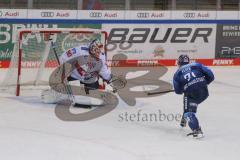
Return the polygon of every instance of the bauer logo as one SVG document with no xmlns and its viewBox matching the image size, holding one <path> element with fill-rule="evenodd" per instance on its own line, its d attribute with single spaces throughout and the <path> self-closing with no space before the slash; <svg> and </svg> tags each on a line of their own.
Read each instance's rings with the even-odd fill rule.
<svg viewBox="0 0 240 160">
<path fill-rule="evenodd" d="M 191 28 L 187 27 L 172 28 L 170 27 L 165 30 L 160 29 L 162 28 L 155 27 L 157 28 L 112 28 L 109 34 L 108 39 L 108 43 L 121 43 L 122 41 L 126 41 L 132 43 L 146 43 L 144 42 L 148 41 L 151 43 L 167 43 L 165 42 L 169 41 L 172 43 L 189 43 L 187 42 L 194 43 L 198 40 L 201 39 L 204 43 L 208 43 L 213 30 L 213 28 L 205 27 L 207 28 Z M 157 34 L 158 36 L 159 34 L 163 35 L 164 38 L 161 39 L 157 38 Z M 188 34 L 181 34 L 182 32 Z"/>
<path fill-rule="evenodd" d="M 184 15 L 184 18 L 195 18 L 195 13 L 191 12 L 186 12 L 188 13 L 184 13 L 183 17 Z"/>
<path fill-rule="evenodd" d="M 90 12 L 90 15 L 89 16 L 93 18 L 98 18 L 102 17 L 102 13 L 100 12 Z"/>
<path fill-rule="evenodd" d="M 54 17 L 54 12 L 41 12 L 41 17 Z"/>
</svg>

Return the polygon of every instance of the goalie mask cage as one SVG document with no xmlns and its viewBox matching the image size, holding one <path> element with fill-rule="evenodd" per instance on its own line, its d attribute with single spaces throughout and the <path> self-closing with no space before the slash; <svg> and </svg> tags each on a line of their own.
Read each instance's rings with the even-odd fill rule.
<svg viewBox="0 0 240 160">
<path fill-rule="evenodd" d="M 96 29 L 84 28 L 74 28 L 70 29 L 64 28 L 59 28 L 55 29 L 31 29 L 19 30 L 17 36 L 10 64 L 8 70 L 4 79 L 1 84 L 1 88 L 4 88 L 4 91 L 15 94 L 18 97 L 22 88 L 30 90 L 41 88 L 40 86 L 48 86 L 48 81 L 52 71 L 59 65 L 53 51 L 52 42 L 54 43 L 54 47 L 58 57 L 66 51 L 71 48 L 81 45 L 85 44 L 89 44 L 93 39 L 98 38 L 100 39 L 104 46 L 103 53 L 104 51 L 106 55 L 107 32 Z"/>
</svg>

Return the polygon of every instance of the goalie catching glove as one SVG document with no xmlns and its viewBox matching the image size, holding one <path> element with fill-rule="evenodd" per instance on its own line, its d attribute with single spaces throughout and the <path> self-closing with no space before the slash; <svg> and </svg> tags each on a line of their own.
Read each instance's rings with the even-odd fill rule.
<svg viewBox="0 0 240 160">
<path fill-rule="evenodd" d="M 118 91 L 120 89 L 124 88 L 126 86 L 127 82 L 127 81 L 124 76 L 120 75 L 121 76 L 118 76 L 111 74 L 111 79 L 108 81 L 107 82 L 112 88 L 114 93 Z"/>
<path fill-rule="evenodd" d="M 57 92 L 55 90 L 51 89 L 45 89 L 47 90 L 43 90 L 41 94 L 41 99 L 43 103 L 50 104 L 55 104 L 60 103 L 60 102 L 65 100 L 69 100 L 69 95 Z M 92 105 L 96 106 L 101 105 L 103 104 L 103 100 L 96 98 L 90 97 L 79 95 L 74 95 L 74 103 L 73 101 L 72 105 Z"/>
</svg>

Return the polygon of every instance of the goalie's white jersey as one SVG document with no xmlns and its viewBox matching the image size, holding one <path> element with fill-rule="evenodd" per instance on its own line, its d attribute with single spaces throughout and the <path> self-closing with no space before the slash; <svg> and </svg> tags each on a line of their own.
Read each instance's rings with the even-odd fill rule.
<svg viewBox="0 0 240 160">
<path fill-rule="evenodd" d="M 95 58 L 91 58 L 95 60 L 92 61 L 101 61 L 101 67 L 98 68 L 93 71 L 94 70 L 89 69 L 89 67 L 94 66 L 88 63 L 94 63 L 92 62 L 88 62 L 86 66 L 86 63 L 85 65 L 79 64 L 79 65 L 76 70 L 75 68 L 71 74 L 71 78 L 72 77 L 79 80 L 84 83 L 92 83 L 97 81 L 98 80 L 98 76 L 100 76 L 105 80 L 107 81 L 111 79 L 111 73 L 106 64 L 106 55 L 103 53 L 101 53 L 98 60 Z M 90 57 L 88 45 L 82 45 L 77 47 L 69 49 L 62 54 L 59 59 L 61 64 L 70 61 L 74 59 L 78 60 L 81 58 L 83 58 Z M 91 82 L 87 81 L 91 78 Z M 87 59 L 83 60 L 86 61 L 86 60 Z"/>
</svg>

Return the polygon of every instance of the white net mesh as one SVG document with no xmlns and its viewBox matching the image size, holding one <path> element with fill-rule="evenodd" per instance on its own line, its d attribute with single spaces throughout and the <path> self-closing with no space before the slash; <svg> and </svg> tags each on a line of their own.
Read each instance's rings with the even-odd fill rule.
<svg viewBox="0 0 240 160">
<path fill-rule="evenodd" d="M 1 84 L 1 90 L 16 94 L 17 84 L 21 85 L 21 89 L 38 89 L 42 86 L 47 86 L 48 84 L 49 77 L 54 69 L 58 66 L 58 64 L 52 48 L 51 41 L 55 43 L 55 49 L 57 53 L 58 57 L 67 50 L 82 44 L 86 44 L 90 43 L 93 39 L 97 38 L 101 39 L 102 43 L 105 44 L 106 42 L 106 33 L 99 30 L 93 29 L 86 28 L 82 29 L 69 29 L 41 30 L 19 31 L 19 36 L 21 32 L 23 37 L 17 37 L 18 41 L 15 45 L 9 68 L 3 81 Z M 20 52 L 22 53 L 21 60 L 21 64 L 19 67 L 19 58 Z M 21 69 L 20 78 L 18 82 L 18 79 L 19 69 Z M 51 32 L 51 35 L 48 33 Z"/>
</svg>

